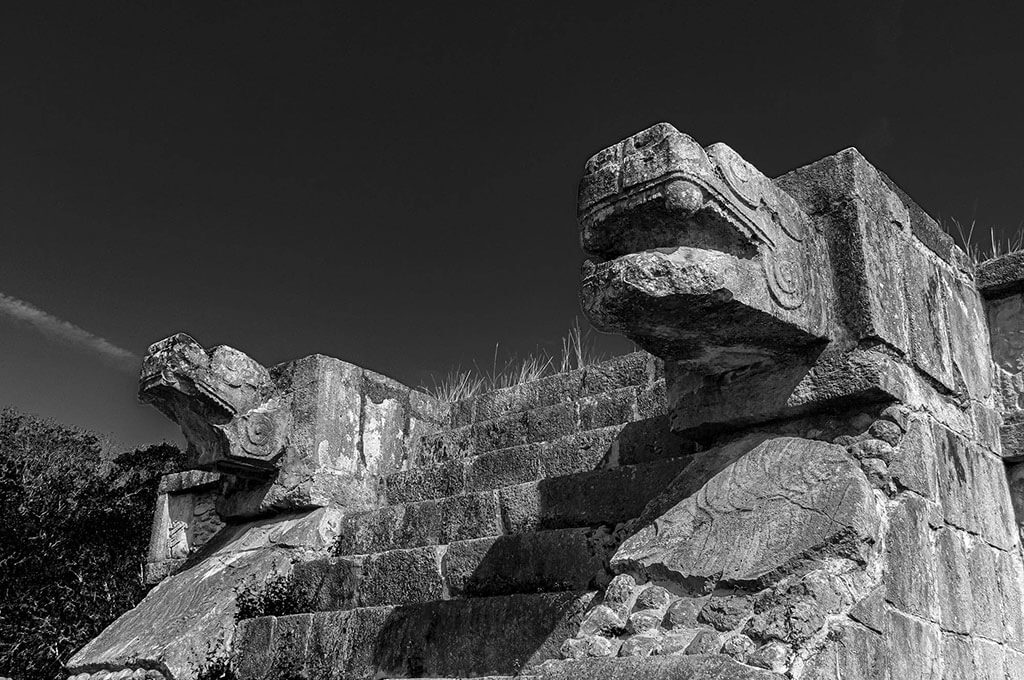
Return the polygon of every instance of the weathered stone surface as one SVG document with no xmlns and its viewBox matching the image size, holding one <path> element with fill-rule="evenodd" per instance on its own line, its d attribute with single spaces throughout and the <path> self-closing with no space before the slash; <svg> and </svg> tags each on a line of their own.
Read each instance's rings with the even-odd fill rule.
<svg viewBox="0 0 1024 680">
<path fill-rule="evenodd" d="M 1024 286 L 1024 251 L 1019 251 L 988 260 L 980 264 L 976 271 L 976 280 L 978 289 L 988 298 L 996 299 L 1020 291 Z"/>
<path fill-rule="evenodd" d="M 887 600 L 903 611 L 922 618 L 932 619 L 937 612 L 933 611 L 936 599 L 936 569 L 928 522 L 928 508 L 926 500 L 908 495 L 890 512 L 890 523 L 885 538 L 887 568 L 884 575 Z"/>
<path fill-rule="evenodd" d="M 175 678 L 193 678 L 206 661 L 208 642 L 231 639 L 235 626 L 236 594 L 243 585 L 255 585 L 275 575 L 282 575 L 290 572 L 292 562 L 302 557 L 325 553 L 337 532 L 339 511 L 320 509 L 274 520 L 261 520 L 225 529 L 188 563 L 183 570 L 159 583 L 137 607 L 121 617 L 75 654 L 67 664 L 69 671 L 99 667 L 121 668 L 142 662 L 166 667 Z"/>
<path fill-rule="evenodd" d="M 592 596 L 573 593 L 527 595 L 447 601 L 406 607 L 394 610 L 380 629 L 376 659 L 378 671 L 384 677 L 479 675 L 514 673 L 525 667 L 559 656 L 559 651 L 570 630 L 575 630 Z"/>
<path fill-rule="evenodd" d="M 369 554 L 393 549 L 450 543 L 455 541 L 498 535 L 502 533 L 498 511 L 498 502 L 494 492 L 480 492 L 387 507 L 375 510 L 347 515 L 342 521 L 337 550 L 339 554 Z"/>
<path fill-rule="evenodd" d="M 663 636 L 655 629 L 649 629 L 638 634 L 633 635 L 625 640 L 622 645 L 619 652 L 619 656 L 626 657 L 646 657 L 662 652 L 662 640 Z"/>
<path fill-rule="evenodd" d="M 551 662 L 529 672 L 531 676 L 543 680 L 577 680 L 581 678 L 592 678 L 596 680 L 718 680 L 782 680 L 783 676 L 764 670 L 743 665 L 724 655 L 693 655 L 683 656 L 674 655 L 644 658 L 594 659 Z"/>
<path fill-rule="evenodd" d="M 679 628 L 692 628 L 697 626 L 699 614 L 704 606 L 707 602 L 707 598 L 692 598 L 684 597 L 674 601 L 667 609 L 665 619 L 665 626 L 671 630 Z"/>
<path fill-rule="evenodd" d="M 865 547 L 877 539 L 878 520 L 868 484 L 856 464 L 838 446 L 810 440 L 779 438 L 765 441 L 719 471 L 697 492 L 677 499 L 676 505 L 624 542 L 611 560 L 614 570 L 640 571 L 658 579 L 683 583 L 717 578 L 730 583 L 769 583 L 788 573 L 801 570 L 818 555 L 832 554 L 861 559 Z"/>
<path fill-rule="evenodd" d="M 969 536 L 953 528 L 944 528 L 936 533 L 936 551 L 937 577 L 934 590 L 939 604 L 939 620 L 945 630 L 966 634 L 974 629 L 974 612 L 972 604 L 971 584 L 972 578 L 969 569 Z"/>
<path fill-rule="evenodd" d="M 682 468 L 685 461 L 671 460 L 547 479 L 537 482 L 500 489 L 501 513 L 507 533 L 521 533 L 537 530 L 620 522 L 635 517 L 641 513 L 646 505 Z"/>
<path fill-rule="evenodd" d="M 441 564 L 448 592 L 454 597 L 493 595 L 512 593 L 547 592 L 566 590 L 587 590 L 607 577 L 607 563 L 615 544 L 606 528 L 556 530 L 453 543 L 445 551 Z"/>
<path fill-rule="evenodd" d="M 864 628 L 854 625 L 840 625 L 835 628 L 833 634 L 821 650 L 810 658 L 801 677 L 810 680 L 874 680 L 898 676 L 887 675 L 887 669 L 891 667 L 891 663 L 883 636 Z"/>
</svg>

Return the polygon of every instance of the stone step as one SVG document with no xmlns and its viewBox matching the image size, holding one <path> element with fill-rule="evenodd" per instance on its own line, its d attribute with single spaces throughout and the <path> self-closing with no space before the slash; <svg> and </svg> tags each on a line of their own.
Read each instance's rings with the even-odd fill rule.
<svg viewBox="0 0 1024 680">
<path fill-rule="evenodd" d="M 555 477 L 497 489 L 389 506 L 347 515 L 342 519 L 335 553 L 341 556 L 377 553 L 402 548 L 449 544 L 457 541 L 545 530 L 619 523 L 637 517 L 648 502 L 658 495 L 688 462 L 686 456 L 666 460 Z"/>
<path fill-rule="evenodd" d="M 445 599 L 528 593 L 589 590 L 603 587 L 611 576 L 607 565 L 616 543 L 607 527 L 552 530 L 455 542 L 451 544 L 394 550 L 372 554 L 318 559 L 296 565 L 292 573 L 293 602 L 299 603 L 300 611 L 326 611 L 386 605 L 397 605 Z"/>
<path fill-rule="evenodd" d="M 589 679 L 612 680 L 637 680 L 641 678 L 648 680 L 785 680 L 785 676 L 760 668 L 745 665 L 724 654 L 694 654 L 614 658 L 590 658 L 577 660 L 549 661 L 539 667 L 528 669 L 528 677 L 537 680 L 580 680 Z"/>
<path fill-rule="evenodd" d="M 558 658 L 561 643 L 575 633 L 595 593 L 565 592 L 438 601 L 394 607 L 374 607 L 243 620 L 237 627 L 234 646 L 238 680 L 262 680 L 268 677 L 301 677 L 310 680 L 366 680 L 391 677 L 463 677 L 516 675 L 523 668 L 534 666 L 548 659 Z"/>
<path fill-rule="evenodd" d="M 670 432 L 666 415 L 623 424 L 618 424 L 561 436 L 546 442 L 519 445 L 462 458 L 428 464 L 390 474 L 383 481 L 383 488 L 388 505 L 439 498 L 470 492 L 481 491 L 604 467 L 626 465 L 679 456 L 686 450 L 686 442 Z"/>
<path fill-rule="evenodd" d="M 661 361 L 644 352 L 635 352 L 630 354 L 619 356 L 597 364 L 521 384 L 489 391 L 454 403 L 450 405 L 450 422 L 453 427 L 496 418 L 556 404 L 574 401 L 584 397 L 608 392 L 627 387 L 646 387 L 663 378 L 663 366 Z"/>
<path fill-rule="evenodd" d="M 665 381 L 659 380 L 650 385 L 628 386 L 575 399 L 477 421 L 425 435 L 411 443 L 410 459 L 416 467 L 453 460 L 457 460 L 496 450 L 546 441 L 581 432 L 666 415 Z"/>
</svg>

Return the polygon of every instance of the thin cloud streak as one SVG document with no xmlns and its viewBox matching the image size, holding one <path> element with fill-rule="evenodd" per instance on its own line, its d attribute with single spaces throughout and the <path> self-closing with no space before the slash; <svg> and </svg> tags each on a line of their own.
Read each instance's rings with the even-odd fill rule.
<svg viewBox="0 0 1024 680">
<path fill-rule="evenodd" d="M 119 370 L 132 374 L 138 372 L 142 357 L 132 352 L 114 345 L 105 339 L 95 335 L 69 322 L 60 319 L 22 300 L 0 293 L 0 315 L 28 324 L 46 337 L 93 353 L 106 363 Z"/>
</svg>

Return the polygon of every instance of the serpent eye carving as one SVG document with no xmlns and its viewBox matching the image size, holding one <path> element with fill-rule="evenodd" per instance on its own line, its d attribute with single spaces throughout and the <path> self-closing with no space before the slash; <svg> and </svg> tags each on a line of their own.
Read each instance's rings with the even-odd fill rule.
<svg viewBox="0 0 1024 680">
<path fill-rule="evenodd" d="M 277 423 L 271 415 L 265 412 L 258 411 L 247 414 L 243 418 L 241 445 L 245 452 L 260 459 L 268 459 L 276 455 L 280 447 L 278 441 L 277 431 L 278 431 Z"/>
<path fill-rule="evenodd" d="M 806 288 L 805 275 L 802 262 L 790 257 L 770 257 L 765 259 L 765 271 L 769 289 L 776 302 L 784 309 L 797 309 L 803 304 L 806 297 Z"/>
</svg>

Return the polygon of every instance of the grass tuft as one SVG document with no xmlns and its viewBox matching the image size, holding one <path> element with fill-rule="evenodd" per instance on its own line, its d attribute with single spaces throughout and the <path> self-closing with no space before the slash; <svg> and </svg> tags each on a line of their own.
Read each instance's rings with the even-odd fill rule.
<svg viewBox="0 0 1024 680">
<path fill-rule="evenodd" d="M 944 220 L 942 226 L 957 242 L 967 255 L 971 263 L 976 266 L 984 262 L 1006 255 L 1024 250 L 1024 230 L 1018 229 L 1014 236 L 1004 239 L 997 239 L 994 228 L 990 228 L 988 242 L 983 249 L 979 241 L 984 239 L 980 235 L 976 238 L 977 225 L 975 220 L 971 221 L 969 225 L 965 225 L 955 217 L 950 220 L 953 226 L 951 230 Z"/>
<path fill-rule="evenodd" d="M 540 348 L 534 353 L 520 359 L 514 356 L 501 361 L 499 357 L 499 346 L 496 342 L 491 367 L 483 371 L 475 364 L 473 370 L 464 370 L 459 366 L 439 378 L 434 377 L 431 385 L 421 385 L 420 389 L 440 400 L 449 403 L 472 397 L 494 390 L 534 381 L 547 376 L 574 370 L 603 361 L 606 357 L 597 351 L 592 342 L 590 329 L 583 330 L 577 317 L 573 325 L 561 339 L 561 352 L 553 357 Z"/>
</svg>

